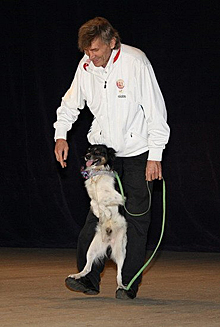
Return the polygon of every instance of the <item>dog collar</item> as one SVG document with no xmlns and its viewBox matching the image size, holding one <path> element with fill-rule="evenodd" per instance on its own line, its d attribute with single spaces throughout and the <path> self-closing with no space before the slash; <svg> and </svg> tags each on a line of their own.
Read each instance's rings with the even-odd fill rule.
<svg viewBox="0 0 220 327">
<path fill-rule="evenodd" d="M 92 177 L 99 175 L 108 175 L 112 177 L 115 177 L 115 175 L 113 171 L 109 170 L 94 170 L 96 169 L 87 170 L 82 169 L 81 172 L 82 175 L 86 180 Z"/>
</svg>

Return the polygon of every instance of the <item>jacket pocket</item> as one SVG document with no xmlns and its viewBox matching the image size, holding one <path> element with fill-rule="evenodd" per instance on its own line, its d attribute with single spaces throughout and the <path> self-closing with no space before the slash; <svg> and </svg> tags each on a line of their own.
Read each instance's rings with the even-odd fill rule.
<svg viewBox="0 0 220 327">
<path fill-rule="evenodd" d="M 99 124 L 98 123 L 96 118 L 94 118 L 94 119 L 91 126 L 89 131 L 87 135 L 88 140 L 90 144 L 102 144 L 103 141 L 102 130 Z"/>
<path fill-rule="evenodd" d="M 146 136 L 146 138 L 143 136 L 133 131 L 129 131 L 126 135 L 125 139 L 126 149 L 126 151 L 125 149 L 127 155 L 131 155 L 134 153 L 143 151 L 143 152 L 148 150 L 148 141 Z"/>
<path fill-rule="evenodd" d="M 134 137 L 138 138 L 145 143 L 147 143 L 147 137 L 145 137 L 133 131 L 131 131 L 130 134 L 131 139 L 133 137 Z"/>
<path fill-rule="evenodd" d="M 87 135 L 88 140 L 90 144 L 101 144 L 103 143 L 102 132 L 101 130 L 97 130 L 95 131 L 91 130 Z"/>
</svg>

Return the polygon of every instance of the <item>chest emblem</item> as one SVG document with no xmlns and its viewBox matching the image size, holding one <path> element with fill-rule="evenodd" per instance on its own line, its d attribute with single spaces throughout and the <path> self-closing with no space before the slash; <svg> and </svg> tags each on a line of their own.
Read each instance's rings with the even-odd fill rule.
<svg viewBox="0 0 220 327">
<path fill-rule="evenodd" d="M 122 90 L 123 89 L 125 85 L 124 84 L 124 80 L 120 79 L 118 80 L 117 80 L 116 84 L 119 89 Z"/>
</svg>

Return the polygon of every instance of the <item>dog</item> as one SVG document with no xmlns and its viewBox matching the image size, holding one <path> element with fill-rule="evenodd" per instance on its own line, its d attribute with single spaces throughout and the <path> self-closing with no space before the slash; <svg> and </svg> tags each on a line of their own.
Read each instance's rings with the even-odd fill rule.
<svg viewBox="0 0 220 327">
<path fill-rule="evenodd" d="M 76 274 L 68 275 L 72 278 L 78 279 L 87 275 L 91 270 L 93 263 L 106 256 L 110 253 L 110 258 L 117 264 L 117 289 L 121 288 L 126 289 L 122 282 L 122 269 L 126 255 L 127 233 L 127 224 L 125 219 L 119 212 L 119 206 L 124 205 L 124 200 L 122 196 L 115 188 L 115 176 L 113 171 L 111 170 L 112 164 L 115 158 L 115 150 L 99 144 L 90 146 L 85 157 L 86 165 L 86 169 L 82 173 L 86 179 L 85 184 L 90 200 L 91 209 L 98 220 L 95 235 L 88 249 L 86 258 L 87 260 L 86 264 L 83 270 Z"/>
</svg>

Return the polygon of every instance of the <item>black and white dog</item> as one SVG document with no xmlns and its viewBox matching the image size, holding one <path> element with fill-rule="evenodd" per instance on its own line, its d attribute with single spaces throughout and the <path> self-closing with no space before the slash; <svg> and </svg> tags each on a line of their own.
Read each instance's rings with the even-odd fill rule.
<svg viewBox="0 0 220 327">
<path fill-rule="evenodd" d="M 91 208 L 94 214 L 99 220 L 96 228 L 96 232 L 87 252 L 87 262 L 84 268 L 81 272 L 68 276 L 72 278 L 78 279 L 88 274 L 91 270 L 93 262 L 94 262 L 106 255 L 108 248 L 111 248 L 110 258 L 117 264 L 117 282 L 118 288 L 125 288 L 122 282 L 122 276 L 121 272 L 126 254 L 127 234 L 127 224 L 124 217 L 119 212 L 119 206 L 123 204 L 123 198 L 115 189 L 115 178 L 114 173 L 111 169 L 111 164 L 115 157 L 115 152 L 112 148 L 108 148 L 104 145 L 91 145 L 85 157 L 86 163 L 86 168 L 82 173 L 86 179 L 85 184 L 88 193 L 91 199 Z"/>
</svg>

